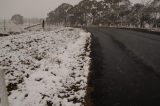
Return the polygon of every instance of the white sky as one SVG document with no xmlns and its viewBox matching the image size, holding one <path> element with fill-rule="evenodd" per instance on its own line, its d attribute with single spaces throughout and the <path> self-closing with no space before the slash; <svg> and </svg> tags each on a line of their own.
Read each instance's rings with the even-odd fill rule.
<svg viewBox="0 0 160 106">
<path fill-rule="evenodd" d="M 48 12 L 55 9 L 58 6 L 62 3 L 68 3 L 73 5 L 77 4 L 77 3 L 82 0 L 0 0 L 0 19 L 10 19 L 12 15 L 16 14 L 20 14 L 25 17 L 29 18 L 33 17 L 44 18 L 46 17 Z M 130 1 L 135 3 L 141 1 L 139 0 L 130 0 Z"/>
</svg>

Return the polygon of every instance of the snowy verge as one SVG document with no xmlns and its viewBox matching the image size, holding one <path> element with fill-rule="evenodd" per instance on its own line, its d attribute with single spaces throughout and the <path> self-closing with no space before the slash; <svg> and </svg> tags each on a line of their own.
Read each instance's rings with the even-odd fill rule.
<svg viewBox="0 0 160 106">
<path fill-rule="evenodd" d="M 10 106 L 84 106 L 84 98 L 86 93 L 87 83 L 87 79 L 89 71 L 90 60 L 89 56 L 90 52 L 90 48 L 85 46 L 88 41 L 90 44 L 90 33 L 87 33 L 81 29 L 71 28 L 61 28 L 63 27 L 52 30 L 54 31 L 46 31 L 30 32 L 17 35 L 12 35 L 5 37 L 0 38 L 0 64 L 1 68 L 5 71 L 6 77 L 6 81 L 9 99 Z"/>
</svg>

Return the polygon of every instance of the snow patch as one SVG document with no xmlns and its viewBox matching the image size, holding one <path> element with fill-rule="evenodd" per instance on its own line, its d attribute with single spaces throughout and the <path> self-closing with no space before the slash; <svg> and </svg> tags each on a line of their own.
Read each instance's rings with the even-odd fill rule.
<svg viewBox="0 0 160 106">
<path fill-rule="evenodd" d="M 90 60 L 89 56 L 90 52 L 90 48 L 85 45 L 90 42 L 90 33 L 86 33 L 86 32 L 80 29 L 72 28 L 66 28 L 62 27 L 60 28 L 56 28 L 51 31 L 34 31 L 17 35 L 12 35 L 5 37 L 0 38 L 0 64 L 5 72 L 6 76 L 6 81 L 9 99 L 10 106 L 52 106 L 50 105 L 57 106 L 80 106 L 84 105 L 84 99 L 86 92 L 87 83 L 87 79 L 89 71 Z"/>
</svg>

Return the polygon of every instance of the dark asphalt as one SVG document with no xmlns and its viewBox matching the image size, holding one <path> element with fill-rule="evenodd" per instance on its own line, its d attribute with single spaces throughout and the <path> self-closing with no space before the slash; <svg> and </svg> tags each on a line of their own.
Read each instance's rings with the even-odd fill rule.
<svg viewBox="0 0 160 106">
<path fill-rule="evenodd" d="M 94 87 L 94 90 L 91 95 L 92 101 L 94 105 L 92 106 L 160 106 L 160 36 L 144 33 L 124 30 L 120 29 L 102 28 L 88 28 L 88 31 L 92 33 L 92 45 L 91 47 L 92 51 L 91 56 L 93 60 L 91 77 L 90 82 L 90 86 Z"/>
</svg>

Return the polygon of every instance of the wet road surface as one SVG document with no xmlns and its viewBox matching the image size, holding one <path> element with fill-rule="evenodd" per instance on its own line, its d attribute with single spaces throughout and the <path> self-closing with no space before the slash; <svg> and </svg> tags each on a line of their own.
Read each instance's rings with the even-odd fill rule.
<svg viewBox="0 0 160 106">
<path fill-rule="evenodd" d="M 92 45 L 92 53 L 91 55 L 93 60 L 91 77 L 90 84 L 94 89 L 91 95 L 92 101 L 95 106 L 155 106 L 160 105 L 160 36 L 144 33 L 124 30 L 120 29 L 102 28 L 87 28 L 89 32 L 91 32 L 93 36 Z"/>
</svg>

